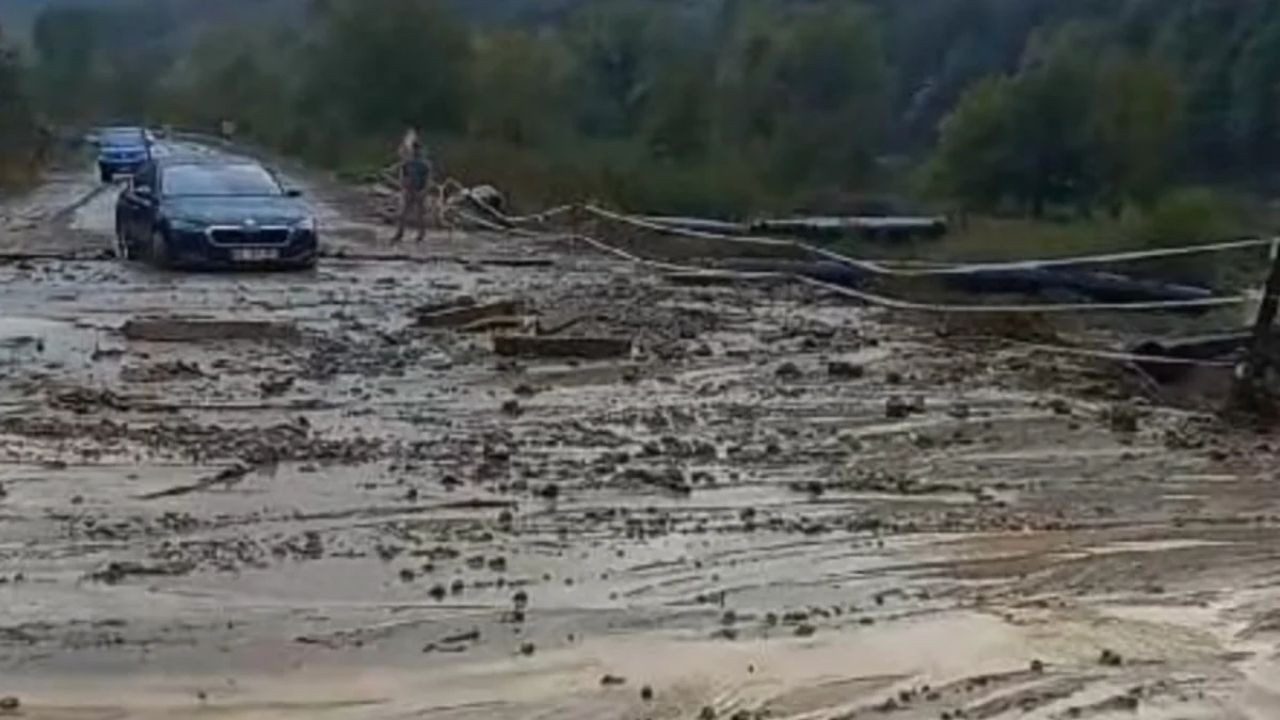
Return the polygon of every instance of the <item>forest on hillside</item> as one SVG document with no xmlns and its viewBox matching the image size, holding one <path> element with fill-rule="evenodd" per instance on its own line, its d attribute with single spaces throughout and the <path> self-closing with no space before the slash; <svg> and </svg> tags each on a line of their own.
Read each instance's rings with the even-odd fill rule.
<svg viewBox="0 0 1280 720">
<path fill-rule="evenodd" d="M 435 156 L 454 173 L 503 184 L 531 203 L 590 196 L 640 210 L 738 215 L 768 210 L 849 211 L 884 196 L 947 210 L 1036 217 L 1154 214 L 1164 206 L 1169 223 L 1217 212 L 1229 194 L 1265 196 L 1273 189 L 1280 152 L 1280 4 L 1270 0 L 714 0 L 232 0 L 213 4 L 191 0 L 48 1 L 0 64 L 0 155 L 19 152 L 33 122 L 79 126 L 116 119 L 205 129 L 233 119 L 246 139 L 342 171 L 359 172 L 385 162 L 398 134 L 409 124 L 423 129 Z M 1222 231 L 1209 217 L 1202 233 Z"/>
</svg>

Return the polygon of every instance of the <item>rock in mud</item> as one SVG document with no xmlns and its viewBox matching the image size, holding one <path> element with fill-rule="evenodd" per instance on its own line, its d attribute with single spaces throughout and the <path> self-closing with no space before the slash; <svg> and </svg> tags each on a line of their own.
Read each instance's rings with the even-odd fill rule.
<svg viewBox="0 0 1280 720">
<path fill-rule="evenodd" d="M 904 419 L 910 416 L 915 410 L 914 405 L 902 397 L 894 395 L 886 399 L 885 412 L 886 419 Z"/>
<path fill-rule="evenodd" d="M 1106 418 L 1112 430 L 1118 433 L 1136 433 L 1139 428 L 1140 411 L 1131 404 L 1121 403 L 1111 406 L 1106 413 Z"/>
<path fill-rule="evenodd" d="M 796 364 L 791 362 L 784 362 L 775 370 L 775 374 L 779 379 L 788 380 L 793 380 L 798 379 L 802 376 L 802 372 Z"/>
<path fill-rule="evenodd" d="M 647 702 L 652 700 L 654 696 L 654 692 L 650 685 L 646 685 L 641 688 L 640 692 L 640 696 L 642 700 Z"/>
<path fill-rule="evenodd" d="M 1104 666 L 1115 667 L 1121 666 L 1124 663 L 1122 657 L 1117 653 L 1109 649 L 1104 649 L 1099 658 L 1099 664 Z"/>
<path fill-rule="evenodd" d="M 671 467 L 664 470 L 657 470 L 646 468 L 629 468 L 621 474 L 621 479 L 661 488 L 682 495 L 688 495 L 692 493 L 693 488 L 686 480 L 682 472 L 678 468 Z"/>
<path fill-rule="evenodd" d="M 17 696 L 5 696 L 0 698 L 0 712 L 10 713 L 18 710 L 22 704 Z"/>
<path fill-rule="evenodd" d="M 606 674 L 601 679 L 600 684 L 603 686 L 618 686 L 626 683 L 626 679 L 622 677 L 610 674 Z"/>
<path fill-rule="evenodd" d="M 183 562 L 159 563 L 150 565 L 138 562 L 120 561 L 110 563 L 104 568 L 91 574 L 89 579 L 109 584 L 116 584 L 131 576 L 153 577 L 168 576 L 180 576 L 188 573 L 195 569 L 193 565 Z"/>
<path fill-rule="evenodd" d="M 846 380 L 862 378 L 865 374 L 865 369 L 860 365 L 848 361 L 836 360 L 828 363 L 827 370 L 828 376 L 834 379 Z"/>
</svg>

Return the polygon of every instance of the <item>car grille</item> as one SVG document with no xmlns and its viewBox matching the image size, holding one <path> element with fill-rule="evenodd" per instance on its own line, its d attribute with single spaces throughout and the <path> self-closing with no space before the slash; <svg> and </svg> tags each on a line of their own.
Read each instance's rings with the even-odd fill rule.
<svg viewBox="0 0 1280 720">
<path fill-rule="evenodd" d="M 252 229 L 218 228 L 210 231 L 211 240 L 215 245 L 238 246 L 283 245 L 287 243 L 289 238 L 289 230 L 285 228 L 266 228 Z"/>
</svg>

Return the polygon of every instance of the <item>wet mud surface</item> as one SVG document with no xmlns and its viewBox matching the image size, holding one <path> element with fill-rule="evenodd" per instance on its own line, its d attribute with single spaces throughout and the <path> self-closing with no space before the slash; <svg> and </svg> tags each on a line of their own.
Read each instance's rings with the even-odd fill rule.
<svg viewBox="0 0 1280 720">
<path fill-rule="evenodd" d="M 1280 716 L 1280 511 L 1275 438 L 1228 428 L 1210 416 L 1147 404 L 1121 369 L 1078 357 L 1055 357 L 855 305 L 812 288 L 784 284 L 690 287 L 571 243 L 439 230 L 423 245 L 394 246 L 323 181 L 306 183 L 332 248 L 362 259 L 330 258 L 307 274 L 176 274 L 107 259 L 115 194 L 84 172 L 60 175 L 31 195 L 0 202 L 0 253 L 74 256 L 0 260 L 0 690 L 0 713 L 31 718 L 866 718 L 1267 718 Z M 541 331 L 557 338 L 629 340 L 630 352 L 601 359 L 498 355 L 492 334 Z"/>
</svg>

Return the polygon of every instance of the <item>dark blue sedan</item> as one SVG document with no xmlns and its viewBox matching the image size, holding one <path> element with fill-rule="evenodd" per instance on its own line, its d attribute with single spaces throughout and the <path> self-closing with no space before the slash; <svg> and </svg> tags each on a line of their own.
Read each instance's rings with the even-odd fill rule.
<svg viewBox="0 0 1280 720">
<path fill-rule="evenodd" d="M 162 267 L 205 269 L 244 267 L 279 268 L 307 268 L 315 266 L 318 255 L 318 236 L 315 218 L 294 191 L 286 191 L 272 173 L 254 162 L 234 160 L 171 159 L 145 162 L 118 199 L 116 215 L 117 252 L 122 259 L 147 259 Z"/>
<path fill-rule="evenodd" d="M 98 156 L 97 161 L 102 182 L 111 182 L 117 174 L 132 174 L 151 159 L 150 141 L 145 129 L 133 127 L 115 127 L 102 129 L 95 135 L 98 148 Z"/>
</svg>

